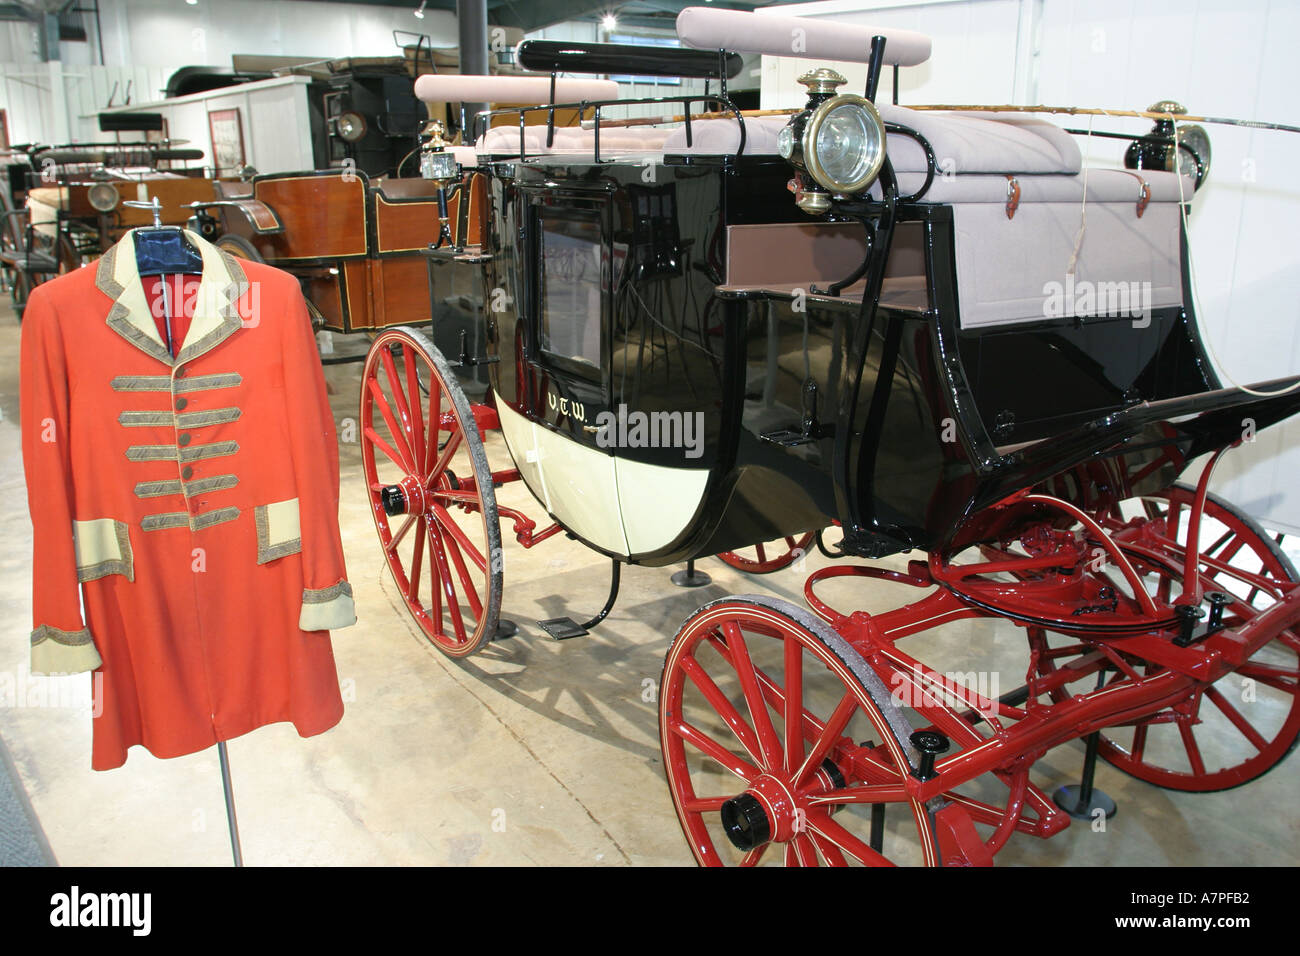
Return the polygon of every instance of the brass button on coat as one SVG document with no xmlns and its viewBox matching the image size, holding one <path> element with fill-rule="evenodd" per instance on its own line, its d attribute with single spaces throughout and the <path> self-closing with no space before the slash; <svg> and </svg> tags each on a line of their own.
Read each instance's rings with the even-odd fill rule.
<svg viewBox="0 0 1300 956">
<path fill-rule="evenodd" d="M 191 439 L 191 435 L 188 433 L 184 433 L 179 436 L 178 441 L 179 446 L 186 446 L 190 443 Z"/>
<path fill-rule="evenodd" d="M 175 404 L 175 408 L 179 411 L 184 409 L 188 404 L 188 399 L 182 397 L 178 399 Z"/>
<path fill-rule="evenodd" d="M 193 469 L 190 465 L 183 468 L 181 475 L 183 480 L 188 480 L 192 477 L 193 473 Z"/>
</svg>

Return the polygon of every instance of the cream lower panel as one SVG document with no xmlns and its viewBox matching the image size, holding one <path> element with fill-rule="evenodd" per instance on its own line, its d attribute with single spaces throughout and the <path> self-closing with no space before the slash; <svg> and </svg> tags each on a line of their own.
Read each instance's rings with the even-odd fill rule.
<svg viewBox="0 0 1300 956">
<path fill-rule="evenodd" d="M 709 475 L 708 469 L 666 467 L 616 458 L 616 473 L 624 529 L 630 554 L 644 554 L 660 550 L 673 542 L 690 526 L 703 499 Z"/>
<path fill-rule="evenodd" d="M 531 422 L 499 400 L 496 406 L 503 436 L 525 484 L 549 512 L 550 507 L 540 469 L 540 464 L 536 446 L 535 427 Z"/>
<path fill-rule="evenodd" d="M 625 556 L 630 554 L 622 520 L 615 468 L 615 458 L 541 426 L 534 429 L 537 452 L 546 490 L 548 510 L 569 530 L 606 551 Z"/>
</svg>

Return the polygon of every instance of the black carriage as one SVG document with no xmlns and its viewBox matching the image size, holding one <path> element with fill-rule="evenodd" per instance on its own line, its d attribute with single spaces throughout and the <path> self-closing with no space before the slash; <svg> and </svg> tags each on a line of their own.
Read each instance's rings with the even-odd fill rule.
<svg viewBox="0 0 1300 956">
<path fill-rule="evenodd" d="M 918 552 L 903 570 L 850 560 L 809 575 L 806 608 L 756 595 L 709 603 L 684 623 L 667 654 L 659 724 L 669 785 L 687 839 L 701 863 L 782 858 L 785 863 L 988 862 L 1015 831 L 1048 837 L 1093 808 L 1076 793 L 1054 802 L 1028 779 L 1034 757 L 1072 738 L 1139 778 L 1186 790 L 1217 789 L 1250 781 L 1283 758 L 1300 734 L 1297 573 L 1280 549 L 1237 509 L 1207 492 L 1214 461 L 1227 449 L 1300 408 L 1296 379 L 1225 388 L 1199 339 L 1188 275 L 1185 213 L 1210 159 L 1178 140 L 1140 137 L 1147 161 L 1133 169 L 1085 169 L 1071 134 L 1033 115 L 928 112 L 873 102 L 881 70 L 924 60 L 929 42 L 912 35 L 806 23 L 810 43 L 870 63 L 865 96 L 849 92 L 832 69 L 809 72 L 803 110 L 742 114 L 725 94 L 734 60 L 715 50 L 740 35 L 752 50 L 777 53 L 784 20 L 689 8 L 678 22 L 690 52 L 526 42 L 520 63 L 541 72 L 597 72 L 635 56 L 638 70 L 708 78 L 712 92 L 654 100 L 569 104 L 583 122 L 557 128 L 553 102 L 482 115 L 474 154 L 428 160 L 447 190 L 487 187 L 482 245 L 431 249 L 429 270 L 469 270 L 479 282 L 484 344 L 443 357 L 417 329 L 389 329 L 377 336 L 366 365 L 362 410 L 367 483 L 384 552 L 416 623 L 441 651 L 463 657 L 496 637 L 502 592 L 501 519 L 525 547 L 563 532 L 613 559 L 615 591 L 620 563 L 661 566 L 815 534 L 829 555 L 855 560 Z M 1000 695 L 954 682 L 897 647 L 903 637 L 974 616 L 1007 619 L 1025 627 L 1030 646 L 1023 686 Z M 835 577 L 871 577 L 925 590 L 921 598 L 883 615 L 833 607 L 815 587 Z M 553 520 L 547 528 L 495 502 L 494 488 L 521 479 Z M 1249 675 L 1267 688 L 1268 704 L 1245 714 L 1221 692 L 1230 674 Z M 490 368 L 489 394 L 472 404 L 457 383 L 457 369 Z M 1217 719 L 1238 736 L 1213 758 L 1205 725 Z M 545 622 L 556 637 L 584 632 L 575 622 Z"/>
</svg>

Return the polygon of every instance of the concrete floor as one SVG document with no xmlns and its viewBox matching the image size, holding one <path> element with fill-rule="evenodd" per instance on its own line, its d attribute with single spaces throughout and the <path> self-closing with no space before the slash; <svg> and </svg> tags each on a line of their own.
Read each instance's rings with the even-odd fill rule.
<svg viewBox="0 0 1300 956">
<path fill-rule="evenodd" d="M 803 574 L 792 570 L 752 579 L 710 558 L 700 563 L 713 577 L 712 587 L 686 591 L 669 585 L 670 569 L 625 568 L 622 598 L 608 620 L 591 636 L 557 644 L 532 623 L 544 617 L 592 614 L 606 598 L 608 563 L 572 541 L 552 539 L 531 552 L 506 542 L 504 614 L 521 624 L 521 635 L 457 664 L 425 643 L 404 611 L 381 560 L 361 481 L 359 446 L 343 448 L 341 527 L 360 623 L 333 636 L 347 710 L 341 725 L 316 739 L 299 739 L 288 724 L 263 728 L 229 744 L 245 861 L 251 865 L 680 865 L 692 863 L 663 780 L 652 687 L 659 679 L 664 651 L 680 623 L 701 603 L 729 594 L 766 591 L 800 603 Z M 226 865 L 229 853 L 215 750 L 164 762 L 136 747 L 124 768 L 105 773 L 91 772 L 87 678 L 31 678 L 27 673 L 31 537 L 20 458 L 17 410 L 19 328 L 6 304 L 0 310 L 0 669 L 20 692 L 0 710 L 0 728 L 58 861 L 67 865 Z M 1294 798 L 1300 759 L 1295 757 L 1245 789 L 1199 796 L 1160 790 L 1101 764 L 1097 784 L 1117 800 L 1121 810 L 1102 833 L 1080 823 L 1048 842 L 1017 835 L 998 858 L 1000 865 L 1294 865 L 1300 857 L 1300 817 Z M 1014 627 L 985 621 L 958 623 L 907 648 L 942 669 L 999 668 L 1007 690 L 1024 676 L 1023 638 Z M 1083 746 L 1076 744 L 1051 752 L 1036 768 L 1034 781 L 1049 790 L 1077 775 Z M 355 417 L 359 365 L 328 368 L 337 420 Z M 854 596 L 867 611 L 897 604 L 897 591 L 858 586 Z M 515 484 L 499 500 L 543 518 L 527 491 Z"/>
</svg>

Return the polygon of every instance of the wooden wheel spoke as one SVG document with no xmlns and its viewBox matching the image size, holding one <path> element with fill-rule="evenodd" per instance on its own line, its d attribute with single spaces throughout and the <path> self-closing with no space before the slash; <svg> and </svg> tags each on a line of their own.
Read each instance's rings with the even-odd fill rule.
<svg viewBox="0 0 1300 956">
<path fill-rule="evenodd" d="M 1193 774 L 1204 775 L 1206 771 L 1202 755 L 1196 742 L 1192 726 L 1187 720 L 1179 720 L 1178 725 L 1179 731 Z"/>
<path fill-rule="evenodd" d="M 748 783 L 761 774 L 758 768 L 741 759 L 703 732 L 682 720 L 675 720 L 669 724 L 672 732 L 732 773 Z"/>
<path fill-rule="evenodd" d="M 857 700 L 852 691 L 847 690 L 822 729 L 802 765 L 793 778 L 794 785 L 798 787 L 804 779 L 814 768 L 819 767 L 844 730 L 858 706 Z"/>
<path fill-rule="evenodd" d="M 905 785 L 901 783 L 892 784 L 873 784 L 826 791 L 809 797 L 809 802 L 813 804 L 839 805 L 846 804 L 874 804 L 907 801 L 909 797 Z"/>
<path fill-rule="evenodd" d="M 479 496 L 474 492 L 432 489 L 427 492 L 427 495 L 448 501 L 474 505 L 476 510 L 478 510 L 479 500 Z"/>
<path fill-rule="evenodd" d="M 816 848 L 807 833 L 802 832 L 795 835 L 786 847 L 793 849 L 796 865 L 802 867 L 815 867 L 820 865 Z M 787 856 L 787 866 L 790 860 Z"/>
<path fill-rule="evenodd" d="M 425 457 L 421 463 L 421 474 L 426 475 L 430 473 L 434 452 L 438 447 L 438 437 L 440 433 L 441 403 L 442 391 L 438 385 L 438 381 L 431 369 L 428 405 L 427 428 L 427 439 L 425 451 Z"/>
<path fill-rule="evenodd" d="M 1290 694 L 1295 695 L 1300 684 L 1300 672 L 1295 669 L 1288 669 L 1249 661 L 1237 669 L 1237 674 L 1251 678 L 1258 682 Z"/>
<path fill-rule="evenodd" d="M 431 511 L 437 522 L 456 542 L 482 573 L 487 574 L 487 562 L 484 556 L 473 544 L 465 533 L 454 520 L 445 507 L 436 503 L 431 503 Z"/>
<path fill-rule="evenodd" d="M 432 625 L 439 635 L 443 632 L 442 592 L 442 578 L 435 552 L 436 544 L 435 532 L 436 528 L 432 522 L 426 522 L 426 546 L 428 550 L 431 584 L 432 616 Z"/>
<path fill-rule="evenodd" d="M 438 575 L 447 604 L 447 610 L 453 626 L 456 638 L 462 644 L 468 639 L 454 583 L 445 558 L 446 545 L 443 533 L 435 521 L 429 524 L 431 541 L 436 541 L 436 546 L 432 547 L 432 553 L 438 569 Z M 437 624 L 441 628 L 441 619 Z"/>
<path fill-rule="evenodd" d="M 417 516 L 409 514 L 395 535 L 392 536 L 389 542 L 385 547 L 385 551 L 391 555 L 398 546 L 412 525 L 415 523 Z"/>
<path fill-rule="evenodd" d="M 749 726 L 696 659 L 689 656 L 683 656 L 681 663 L 682 668 L 688 677 L 732 731 L 751 759 L 758 765 L 762 762 L 760 748 Z"/>
<path fill-rule="evenodd" d="M 374 431 L 373 427 L 367 426 L 363 432 L 371 441 L 392 463 L 405 472 L 409 473 L 407 464 L 398 453 Z"/>
<path fill-rule="evenodd" d="M 426 482 L 430 483 L 436 480 L 447 468 L 463 440 L 464 432 L 458 428 L 450 432 L 448 439 L 439 452 L 436 463 L 427 476 Z"/>
<path fill-rule="evenodd" d="M 804 757 L 804 740 L 802 720 L 789 720 L 790 709 L 802 716 L 803 708 L 803 646 L 797 641 L 786 638 L 784 652 L 785 693 L 781 709 L 784 727 L 785 770 L 790 773 L 797 769 Z"/>
<path fill-rule="evenodd" d="M 403 429 L 399 425 L 376 376 L 368 380 L 367 384 L 376 405 L 379 409 L 401 458 L 395 459 L 408 474 L 417 474 L 416 463 L 413 457 Z M 369 432 L 377 443 L 382 441 L 372 427 Z"/>
<path fill-rule="evenodd" d="M 835 867 L 847 867 L 848 864 L 841 850 L 825 837 L 814 831 L 809 831 L 809 835 L 817 850 L 828 866 Z"/>
<path fill-rule="evenodd" d="M 828 814 L 818 810 L 810 810 L 807 819 L 808 830 L 822 837 L 841 851 L 869 866 L 894 866 L 890 861 L 832 819 Z"/>
<path fill-rule="evenodd" d="M 695 797 L 684 801 L 684 807 L 688 812 L 697 813 L 703 813 L 718 812 L 723 804 L 733 797 L 724 795 L 711 797 Z"/>
<path fill-rule="evenodd" d="M 419 517 L 416 523 L 415 541 L 412 556 L 411 569 L 409 577 L 407 596 L 408 602 L 411 607 L 421 607 L 419 596 L 419 589 L 426 532 L 424 517 Z"/>
<path fill-rule="evenodd" d="M 771 842 L 765 843 L 746 853 L 739 865 L 742 867 L 752 867 L 757 866 L 770 846 Z"/>
<path fill-rule="evenodd" d="M 1141 763 L 1145 747 L 1149 725 L 1147 724 L 1140 724 L 1134 728 L 1134 735 L 1131 755 L 1134 760 Z"/>
<path fill-rule="evenodd" d="M 1205 696 L 1209 698 L 1224 715 L 1259 752 L 1266 749 L 1269 743 L 1249 721 L 1214 687 L 1210 687 L 1205 690 Z"/>
<path fill-rule="evenodd" d="M 415 443 L 415 429 L 417 425 L 413 422 L 403 385 L 396 371 L 391 349 L 385 348 L 380 351 L 380 360 L 388 380 L 402 428 L 402 432 L 408 443 L 408 447 L 413 451 L 417 447 Z M 411 459 L 413 464 L 419 462 L 421 458 L 412 453 Z M 410 347 L 403 344 L 404 352 L 408 352 Z"/>
<path fill-rule="evenodd" d="M 482 619 L 482 603 L 478 596 L 478 588 L 472 579 L 461 552 L 454 537 L 447 535 L 442 540 L 450 556 L 465 593 L 465 597 L 470 606 L 475 622 Z"/>
<path fill-rule="evenodd" d="M 740 628 L 733 622 L 726 622 L 723 626 L 727 645 L 731 653 L 731 663 L 737 673 L 762 755 L 764 769 L 771 769 L 782 765 L 783 752 L 760 688 L 753 663 L 750 657 L 748 647 Z"/>
<path fill-rule="evenodd" d="M 787 720 L 786 712 L 785 691 L 761 668 L 755 667 L 755 672 L 765 698 L 783 720 Z M 805 740 L 813 740 L 822 731 L 823 723 L 803 708 L 801 723 Z M 721 639 L 714 634 L 708 641 L 726 661 L 731 662 L 730 653 Z"/>
<path fill-rule="evenodd" d="M 426 459 L 425 441 L 426 435 L 420 397 L 421 393 L 418 380 L 418 368 L 411 346 L 403 344 L 403 359 L 406 382 L 406 393 L 410 406 L 408 410 L 415 412 L 409 415 L 414 443 L 414 459 L 423 469 Z"/>
</svg>

